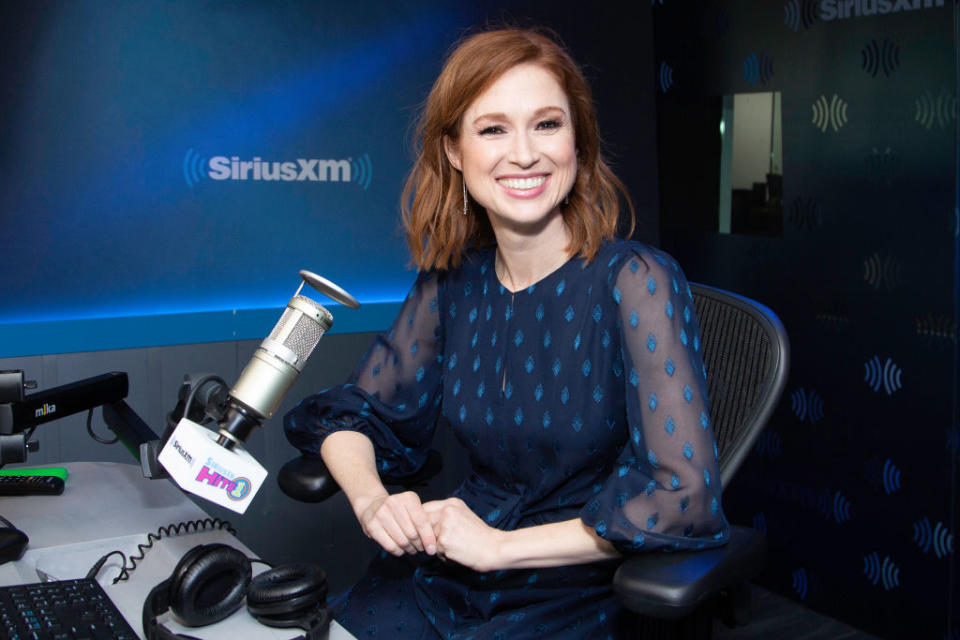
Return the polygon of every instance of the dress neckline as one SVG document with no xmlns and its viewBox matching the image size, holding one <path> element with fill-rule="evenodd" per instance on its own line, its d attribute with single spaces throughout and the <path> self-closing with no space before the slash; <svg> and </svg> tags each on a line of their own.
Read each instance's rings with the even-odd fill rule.
<svg viewBox="0 0 960 640">
<path fill-rule="evenodd" d="M 572 263 L 578 259 L 577 255 L 572 256 L 560 264 L 553 270 L 546 274 L 537 281 L 526 287 L 513 291 L 502 282 L 496 272 L 496 252 L 497 248 L 494 244 L 489 250 L 487 257 L 487 262 L 488 268 L 501 291 L 513 295 L 524 293 L 530 294 L 537 288 L 542 286 L 559 275 L 561 272 L 565 272 Z"/>
</svg>

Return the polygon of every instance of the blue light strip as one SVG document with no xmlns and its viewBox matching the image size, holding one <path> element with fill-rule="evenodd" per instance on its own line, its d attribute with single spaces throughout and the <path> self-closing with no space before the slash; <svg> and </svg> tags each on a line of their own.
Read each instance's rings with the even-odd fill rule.
<svg viewBox="0 0 960 640">
<path fill-rule="evenodd" d="M 0 325 L 0 357 L 18 357 L 62 353 L 82 352 L 242 340 L 259 340 L 267 336 L 282 314 L 283 307 L 274 308 L 170 314 L 7 324 Z M 399 312 L 402 302 L 366 303 L 357 310 L 338 305 L 325 305 L 336 319 L 329 333 L 355 333 L 386 330 Z"/>
</svg>

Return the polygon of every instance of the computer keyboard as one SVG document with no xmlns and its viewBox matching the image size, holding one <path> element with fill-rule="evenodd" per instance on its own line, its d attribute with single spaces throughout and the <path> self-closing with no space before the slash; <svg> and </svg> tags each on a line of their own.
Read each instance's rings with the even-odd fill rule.
<svg viewBox="0 0 960 640">
<path fill-rule="evenodd" d="M 85 638 L 92 640 L 108 639 L 121 640 L 136 640 L 137 636 L 122 616 L 115 605 L 94 578 L 79 579 L 0 587 L 0 640 L 71 640 Z"/>
</svg>

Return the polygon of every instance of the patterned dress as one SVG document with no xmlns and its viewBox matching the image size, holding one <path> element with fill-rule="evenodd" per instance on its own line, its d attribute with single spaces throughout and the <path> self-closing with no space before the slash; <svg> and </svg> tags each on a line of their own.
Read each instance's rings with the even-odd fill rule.
<svg viewBox="0 0 960 640">
<path fill-rule="evenodd" d="M 472 252 L 458 269 L 420 274 L 391 329 L 377 338 L 349 382 L 305 399 L 284 418 L 288 439 L 301 450 L 317 453 L 326 434 L 343 429 L 361 431 L 373 440 L 380 469 L 395 476 L 416 471 L 423 464 L 440 415 L 469 452 L 471 469 L 455 494 L 491 526 L 505 530 L 579 518 L 624 554 L 715 546 L 725 543 L 729 530 L 721 508 L 717 450 L 709 418 L 706 378 L 692 298 L 683 273 L 671 256 L 636 242 L 605 243 L 591 263 L 575 257 L 528 289 L 512 293 L 495 278 L 493 248 Z M 398 559 L 381 552 L 364 578 L 335 605 L 335 618 L 359 638 L 616 638 L 625 636 L 625 614 L 613 596 L 610 582 L 618 561 L 552 568 L 478 572 L 422 554 Z"/>
</svg>

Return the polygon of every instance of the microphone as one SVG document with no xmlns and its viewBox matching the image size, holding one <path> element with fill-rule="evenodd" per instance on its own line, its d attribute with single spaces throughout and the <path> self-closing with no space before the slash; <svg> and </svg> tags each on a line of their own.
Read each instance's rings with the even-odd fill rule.
<svg viewBox="0 0 960 640">
<path fill-rule="evenodd" d="M 360 307 L 355 298 L 336 285 L 309 271 L 301 270 L 299 274 L 302 281 L 274 328 L 262 342 L 230 391 L 226 409 L 218 423 L 219 429 L 216 433 L 188 419 L 190 407 L 186 406 L 182 418 L 158 457 L 159 461 L 182 489 L 243 514 L 268 473 L 242 446 L 253 429 L 272 417 L 285 395 L 296 380 L 323 334 L 332 326 L 333 316 L 327 309 L 300 293 L 305 283 L 334 300 L 352 308 Z"/>
</svg>

